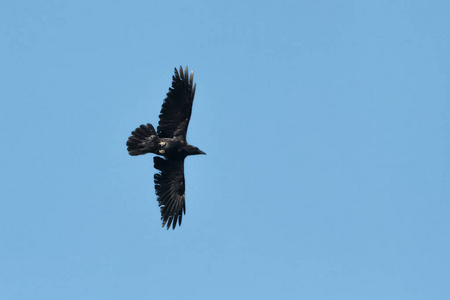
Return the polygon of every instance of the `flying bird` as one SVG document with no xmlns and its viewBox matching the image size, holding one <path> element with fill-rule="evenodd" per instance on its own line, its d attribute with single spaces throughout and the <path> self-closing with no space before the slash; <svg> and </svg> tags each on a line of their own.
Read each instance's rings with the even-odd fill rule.
<svg viewBox="0 0 450 300">
<path fill-rule="evenodd" d="M 127 148 L 129 155 L 133 156 L 142 155 L 148 153 L 159 155 L 154 157 L 154 166 L 159 172 L 154 175 L 154 181 L 157 198 L 161 212 L 162 227 L 167 226 L 168 230 L 172 224 L 174 230 L 177 222 L 179 226 L 181 225 L 182 217 L 186 210 L 185 205 L 185 192 L 184 161 L 187 156 L 192 155 L 207 154 L 197 148 L 187 143 L 186 138 L 187 130 L 191 115 L 196 86 L 193 82 L 193 71 L 189 75 L 187 66 L 184 71 L 180 66 L 179 72 L 175 67 L 175 73 L 172 78 L 172 85 L 163 103 L 159 118 L 158 126 L 156 132 L 152 124 L 141 125 L 133 131 L 127 142 Z"/>
</svg>

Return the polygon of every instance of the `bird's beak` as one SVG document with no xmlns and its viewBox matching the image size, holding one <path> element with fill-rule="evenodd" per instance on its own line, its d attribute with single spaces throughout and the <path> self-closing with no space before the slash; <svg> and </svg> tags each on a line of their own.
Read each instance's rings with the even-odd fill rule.
<svg viewBox="0 0 450 300">
<path fill-rule="evenodd" d="M 199 152 L 199 154 L 206 155 L 206 153 L 200 150 L 198 150 Z"/>
</svg>

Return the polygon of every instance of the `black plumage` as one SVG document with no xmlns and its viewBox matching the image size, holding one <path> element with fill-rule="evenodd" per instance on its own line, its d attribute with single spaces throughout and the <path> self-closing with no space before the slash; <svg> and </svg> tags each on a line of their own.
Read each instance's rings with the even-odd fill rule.
<svg viewBox="0 0 450 300">
<path fill-rule="evenodd" d="M 154 166 L 159 172 L 154 175 L 154 180 L 156 193 L 161 211 L 162 226 L 167 225 L 167 229 L 176 227 L 177 222 L 181 226 L 182 215 L 186 212 L 185 203 L 184 159 L 189 155 L 206 154 L 194 146 L 188 144 L 186 140 L 187 130 L 191 115 L 196 86 L 193 82 L 193 71 L 189 75 L 187 66 L 184 71 L 180 66 L 179 72 L 175 67 L 175 73 L 172 79 L 172 86 L 169 90 L 162 106 L 157 130 L 150 124 L 140 126 L 133 131 L 127 142 L 127 149 L 130 155 L 135 156 L 150 153 L 160 155 L 163 157 L 154 156 Z"/>
</svg>

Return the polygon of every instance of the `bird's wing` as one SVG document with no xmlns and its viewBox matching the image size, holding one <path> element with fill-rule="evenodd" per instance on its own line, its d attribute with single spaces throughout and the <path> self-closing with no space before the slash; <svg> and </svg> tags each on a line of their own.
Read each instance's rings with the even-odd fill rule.
<svg viewBox="0 0 450 300">
<path fill-rule="evenodd" d="M 167 223 L 167 229 L 169 229 L 171 224 L 173 225 L 173 230 L 176 226 L 177 220 L 179 225 L 181 225 L 182 217 L 182 213 L 185 213 L 185 190 L 184 167 L 184 158 L 174 159 L 170 159 L 158 157 L 154 157 L 154 167 L 161 172 L 154 175 L 155 188 L 161 212 L 161 218 L 163 228 Z"/>
<path fill-rule="evenodd" d="M 161 112 L 159 116 L 159 122 L 157 130 L 158 136 L 161 138 L 165 138 L 182 137 L 185 141 L 188 125 L 191 117 L 192 107 L 196 86 L 193 82 L 193 71 L 189 76 L 187 67 L 186 66 L 184 73 L 182 67 L 180 67 L 179 73 L 175 67 L 175 73 L 173 76 L 172 86 L 169 90 L 162 106 Z"/>
</svg>

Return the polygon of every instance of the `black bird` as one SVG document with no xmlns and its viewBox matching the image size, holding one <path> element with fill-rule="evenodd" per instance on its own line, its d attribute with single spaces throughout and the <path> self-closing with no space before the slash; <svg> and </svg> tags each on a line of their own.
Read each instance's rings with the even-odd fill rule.
<svg viewBox="0 0 450 300">
<path fill-rule="evenodd" d="M 185 215 L 185 194 L 184 161 L 188 155 L 207 154 L 197 148 L 187 143 L 186 138 L 187 130 L 191 115 L 196 86 L 193 82 L 193 71 L 189 77 L 187 66 L 184 72 L 181 66 L 178 72 L 175 67 L 175 73 L 172 79 L 172 86 L 169 90 L 162 106 L 161 112 L 159 116 L 159 123 L 156 132 L 152 124 L 142 125 L 136 129 L 128 139 L 127 144 L 127 149 L 130 155 L 134 156 L 151 153 L 163 156 L 163 158 L 156 156 L 154 158 L 154 167 L 161 172 L 154 174 L 154 180 L 156 193 L 161 211 L 161 218 L 163 228 L 167 223 L 167 230 L 172 225 L 175 229 L 177 221 L 180 226 L 183 212 Z"/>
</svg>

